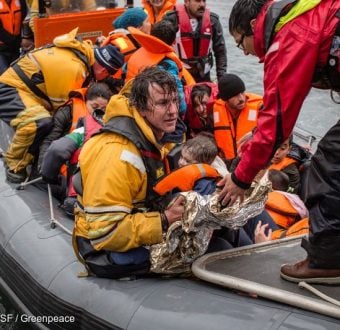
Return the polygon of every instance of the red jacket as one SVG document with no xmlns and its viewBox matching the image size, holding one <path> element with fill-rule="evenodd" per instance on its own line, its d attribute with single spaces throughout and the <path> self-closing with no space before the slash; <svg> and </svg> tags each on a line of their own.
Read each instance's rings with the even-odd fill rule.
<svg viewBox="0 0 340 330">
<path fill-rule="evenodd" d="M 266 11 L 274 0 L 270 0 L 262 9 L 256 20 L 254 32 L 254 45 L 257 55 L 264 64 L 264 107 L 259 113 L 257 125 L 257 129 L 251 142 L 243 149 L 242 158 L 233 175 L 233 181 L 240 186 L 246 186 L 252 181 L 256 174 L 268 164 L 277 147 L 291 134 L 303 102 L 310 90 L 314 71 L 318 67 L 324 66 L 327 60 L 332 39 L 339 19 L 335 15 L 340 6 L 340 0 L 324 0 L 314 8 L 288 22 L 276 32 L 267 51 L 265 49 L 264 33 L 266 21 Z"/>
</svg>

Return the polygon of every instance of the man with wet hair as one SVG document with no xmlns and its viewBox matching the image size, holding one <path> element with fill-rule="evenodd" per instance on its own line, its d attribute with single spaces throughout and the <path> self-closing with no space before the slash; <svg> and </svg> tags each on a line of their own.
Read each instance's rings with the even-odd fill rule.
<svg viewBox="0 0 340 330">
<path fill-rule="evenodd" d="M 122 94 L 114 95 L 107 106 L 104 120 L 105 124 L 101 132 L 90 139 L 84 146 L 79 158 L 79 163 L 81 172 L 82 190 L 78 195 L 79 205 L 75 211 L 75 222 L 76 252 L 84 262 L 89 271 L 101 277 L 117 278 L 148 273 L 150 264 L 148 246 L 162 242 L 163 234 L 173 222 L 180 220 L 184 211 L 183 198 L 179 197 L 169 205 L 156 194 L 153 189 L 154 184 L 166 174 L 164 160 L 168 151 L 167 144 L 163 142 L 169 134 L 175 131 L 178 114 L 178 92 L 175 78 L 166 71 L 154 66 L 146 68 L 137 75 L 133 81 L 129 96 Z"/>
</svg>

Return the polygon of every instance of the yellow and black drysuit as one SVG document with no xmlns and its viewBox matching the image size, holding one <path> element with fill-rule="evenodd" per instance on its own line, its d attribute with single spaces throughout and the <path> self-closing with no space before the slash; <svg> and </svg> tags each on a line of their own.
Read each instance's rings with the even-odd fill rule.
<svg viewBox="0 0 340 330">
<path fill-rule="evenodd" d="M 157 142 L 152 131 L 135 107 L 130 106 L 127 98 L 120 93 L 112 97 L 106 109 L 106 113 L 104 118 L 105 124 L 100 133 L 92 137 L 84 146 L 79 156 L 82 184 L 81 196 L 78 196 L 79 206 L 75 210 L 74 246 L 76 254 L 81 257 L 89 270 L 98 276 L 113 278 L 148 272 L 149 268 L 149 260 L 140 264 L 118 265 L 113 263 L 110 259 L 112 252 L 127 252 L 143 247 L 162 242 L 162 229 L 160 213 L 161 203 L 158 196 L 152 188 L 156 181 L 165 175 L 164 159 L 168 151 L 167 147 Z"/>
<path fill-rule="evenodd" d="M 5 155 L 5 161 L 9 169 L 15 173 L 22 171 L 31 163 L 39 141 L 47 133 L 51 126 L 53 112 L 61 105 L 67 101 L 70 91 L 81 88 L 91 71 L 90 67 L 94 64 L 94 53 L 91 41 L 80 42 L 76 38 L 77 28 L 69 33 L 55 38 L 52 45 L 37 49 L 26 54 L 8 68 L 0 78 L 0 118 L 11 125 L 15 130 L 15 135 Z"/>
</svg>

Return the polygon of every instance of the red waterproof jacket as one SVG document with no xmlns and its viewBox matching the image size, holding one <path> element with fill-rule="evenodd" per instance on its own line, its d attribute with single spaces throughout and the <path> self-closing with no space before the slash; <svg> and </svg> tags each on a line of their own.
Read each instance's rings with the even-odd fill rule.
<svg viewBox="0 0 340 330">
<path fill-rule="evenodd" d="M 257 129 L 251 142 L 243 149 L 242 158 L 235 171 L 232 175 L 232 179 L 238 186 L 247 188 L 257 173 L 268 164 L 278 146 L 291 135 L 303 102 L 310 90 L 315 69 L 324 66 L 327 60 L 332 40 L 339 19 L 335 15 L 340 6 L 340 0 L 323 0 L 314 8 L 296 17 L 281 27 L 274 35 L 267 51 L 265 45 L 264 31 L 269 23 L 266 19 L 266 13 L 269 6 L 276 2 L 270 0 L 262 9 L 256 20 L 254 32 L 254 45 L 257 55 L 264 64 L 264 107 L 259 114 L 257 124 Z"/>
</svg>

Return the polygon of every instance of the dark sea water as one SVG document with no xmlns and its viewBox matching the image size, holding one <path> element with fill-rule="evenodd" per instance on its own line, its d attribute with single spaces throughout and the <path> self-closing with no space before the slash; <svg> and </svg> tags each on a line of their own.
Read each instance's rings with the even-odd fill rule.
<svg viewBox="0 0 340 330">
<path fill-rule="evenodd" d="M 245 82 L 247 91 L 262 94 L 263 90 L 262 80 L 263 74 L 262 65 L 258 63 L 258 58 L 251 56 L 244 56 L 243 52 L 236 47 L 233 38 L 229 36 L 227 28 L 228 26 L 228 17 L 234 1 L 229 0 L 225 1 L 215 0 L 208 0 L 207 5 L 211 10 L 219 15 L 224 31 L 227 46 L 228 58 L 228 72 L 238 74 Z M 323 136 L 328 129 L 338 120 L 340 112 L 340 105 L 333 103 L 329 95 L 329 91 L 322 91 L 313 89 L 310 93 L 305 102 L 298 118 L 297 126 L 317 136 Z M 10 315 L 18 313 L 6 296 L 0 290 L 0 315 Z M 0 318 L 0 329 L 31 329 L 26 325 L 14 322 L 1 322 Z M 135 6 L 140 5 L 140 1 L 135 1 Z M 296 79 L 302 79 L 302 77 L 296 77 Z"/>
</svg>

